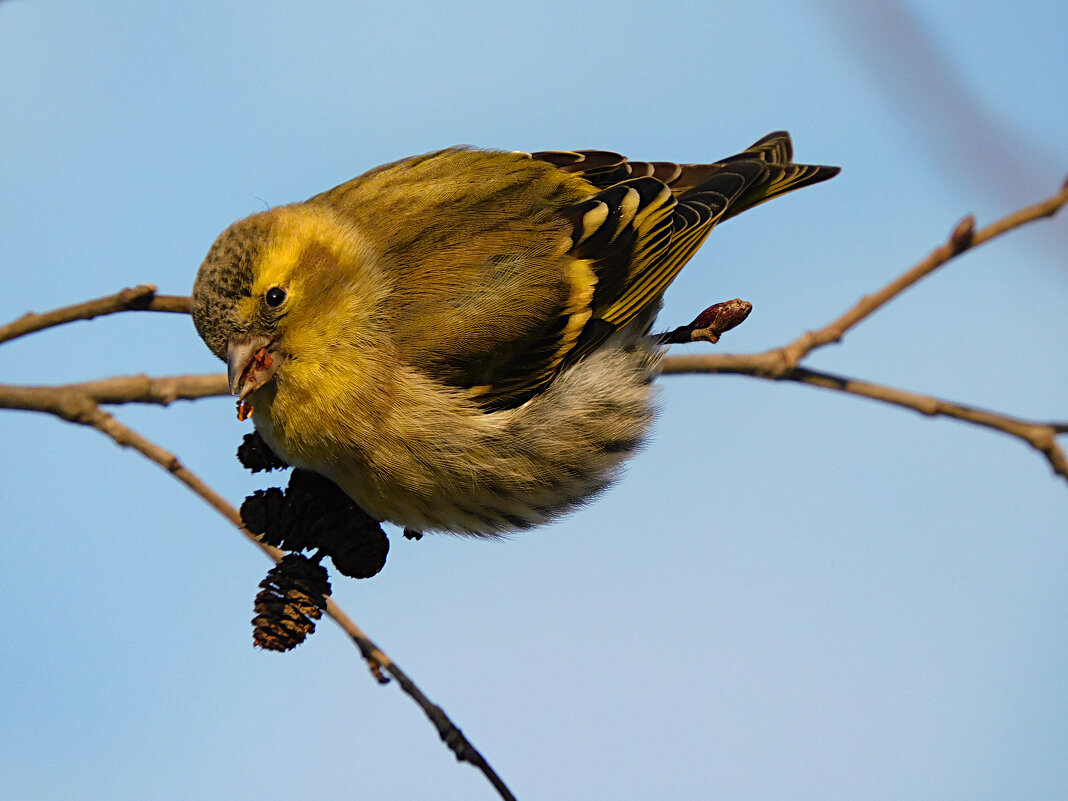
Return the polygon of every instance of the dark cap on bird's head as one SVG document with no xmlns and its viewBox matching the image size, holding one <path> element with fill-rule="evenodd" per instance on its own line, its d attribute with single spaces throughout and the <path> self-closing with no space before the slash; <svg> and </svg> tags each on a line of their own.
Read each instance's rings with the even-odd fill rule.
<svg viewBox="0 0 1068 801">
<path fill-rule="evenodd" d="M 236 300 L 251 297 L 254 275 L 254 266 L 266 248 L 273 221 L 270 212 L 264 212 L 235 223 L 220 235 L 211 247 L 198 272 L 192 294 L 192 316 L 197 332 L 216 356 L 223 360 L 227 360 L 227 347 L 230 339 L 236 332 L 237 323 L 233 314 Z"/>
</svg>

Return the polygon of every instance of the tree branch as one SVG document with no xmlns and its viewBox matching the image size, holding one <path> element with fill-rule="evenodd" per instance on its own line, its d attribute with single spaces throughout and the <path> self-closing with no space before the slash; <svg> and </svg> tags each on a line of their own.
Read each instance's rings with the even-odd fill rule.
<svg viewBox="0 0 1068 801">
<path fill-rule="evenodd" d="M 848 393 L 914 410 L 929 416 L 944 416 L 1003 432 L 1024 441 L 1044 455 L 1054 472 L 1068 480 L 1068 459 L 1055 437 L 1068 432 L 1068 422 L 1035 422 L 874 383 L 822 373 L 799 367 L 798 363 L 814 350 L 842 339 L 844 334 L 920 280 L 962 253 L 1033 221 L 1050 217 L 1068 203 L 1068 184 L 1067 180 L 1059 193 L 1009 215 L 979 230 L 974 231 L 974 218 L 970 215 L 959 223 L 946 243 L 934 250 L 929 256 L 873 294 L 866 296 L 839 318 L 820 329 L 806 333 L 786 346 L 755 354 L 724 354 L 670 355 L 662 361 L 662 371 L 666 374 L 701 373 L 727 373 L 747 375 L 772 380 L 787 380 Z"/>
<path fill-rule="evenodd" d="M 686 357 L 674 358 L 666 371 L 676 374 L 693 373 L 729 373 L 747 375 L 775 381 L 792 381 L 863 397 L 916 411 L 927 416 L 947 417 L 1001 432 L 1020 439 L 1044 455 L 1054 472 L 1068 481 L 1068 458 L 1056 439 L 1057 435 L 1068 433 L 1068 423 L 1031 421 L 938 398 L 861 380 L 806 369 L 799 367 L 783 373 L 768 374 L 743 363 L 745 357 L 741 357 L 731 366 L 717 365 L 708 370 L 700 364 L 701 356 L 691 360 Z"/>
<path fill-rule="evenodd" d="M 977 231 L 974 230 L 974 217 L 968 215 L 957 226 L 946 243 L 933 250 L 925 259 L 874 293 L 864 297 L 854 306 L 837 319 L 820 329 L 807 332 L 786 346 L 762 353 L 738 357 L 717 354 L 705 360 L 707 364 L 720 363 L 725 366 L 741 359 L 762 374 L 776 375 L 786 373 L 794 368 L 812 351 L 831 343 L 839 343 L 847 332 L 907 289 L 957 256 L 1008 232 L 1040 219 L 1052 217 L 1068 202 L 1068 181 L 1058 193 L 1040 202 L 1013 213 Z M 665 360 L 667 367 L 676 360 L 689 358 L 672 356 Z"/>
<path fill-rule="evenodd" d="M 11 323 L 0 327 L 0 343 L 48 328 L 80 320 L 88 320 L 100 316 L 127 311 L 154 311 L 187 314 L 192 310 L 190 297 L 156 295 L 155 285 L 144 284 L 122 290 L 115 294 L 42 313 L 29 312 Z"/>
<path fill-rule="evenodd" d="M 119 376 L 74 384 L 33 386 L 0 384 L 0 408 L 48 411 L 65 400 L 76 404 L 81 398 L 99 404 L 145 403 L 166 406 L 177 400 L 193 400 L 210 397 L 231 395 L 224 374 L 187 375 L 155 377 L 142 375 Z"/>
<path fill-rule="evenodd" d="M 98 406 L 100 402 L 126 403 L 134 401 L 167 404 L 179 397 L 191 399 L 216 394 L 229 394 L 224 376 L 179 376 L 153 380 L 145 376 L 129 376 L 80 384 L 28 387 L 0 385 L 0 408 L 17 409 L 49 413 L 69 422 L 94 428 L 109 437 L 120 446 L 133 449 L 171 474 L 232 523 L 242 534 L 276 562 L 280 561 L 285 552 L 263 543 L 245 528 L 239 512 L 197 475 L 183 465 L 178 457 L 117 420 Z M 465 761 L 478 768 L 505 801 L 515 801 L 515 797 L 489 764 L 440 707 L 429 700 L 405 672 L 367 636 L 332 599 L 328 599 L 326 612 L 351 638 L 377 678 L 384 670 L 397 680 L 398 685 L 422 710 L 459 761 Z"/>
<path fill-rule="evenodd" d="M 796 369 L 782 378 L 784 379 L 857 395 L 911 409 L 928 416 L 944 416 L 1005 433 L 1022 440 L 1043 454 L 1054 471 L 1068 481 L 1068 459 L 1055 438 L 1068 429 L 1061 423 L 1030 421 L 930 396 L 922 395 L 882 385 L 800 368 Z"/>
</svg>

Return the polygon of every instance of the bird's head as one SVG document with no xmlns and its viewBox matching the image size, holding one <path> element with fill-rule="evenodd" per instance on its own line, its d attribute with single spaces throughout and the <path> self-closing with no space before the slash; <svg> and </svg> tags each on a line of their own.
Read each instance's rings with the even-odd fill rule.
<svg viewBox="0 0 1068 801">
<path fill-rule="evenodd" d="M 370 252 L 357 232 L 328 209 L 306 203 L 269 210 L 237 222 L 219 236 L 199 269 L 193 291 L 193 319 L 198 333 L 215 355 L 227 362 L 230 391 L 242 400 L 279 376 L 315 378 L 360 327 L 361 319 L 376 304 L 376 282 L 366 277 L 374 268 Z"/>
</svg>

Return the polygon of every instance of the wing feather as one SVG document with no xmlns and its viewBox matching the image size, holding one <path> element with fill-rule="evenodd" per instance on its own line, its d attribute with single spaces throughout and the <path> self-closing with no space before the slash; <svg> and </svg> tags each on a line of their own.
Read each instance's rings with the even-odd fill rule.
<svg viewBox="0 0 1068 801">
<path fill-rule="evenodd" d="M 400 358 L 432 378 L 464 391 L 487 411 L 518 406 L 545 388 L 561 370 L 584 356 L 617 331 L 632 324 L 647 326 L 666 289 L 718 222 L 777 195 L 833 176 L 838 169 L 793 164 L 789 136 L 777 131 L 742 153 L 709 165 L 632 161 L 610 150 L 546 151 L 529 154 L 455 148 L 387 165 L 311 199 L 343 215 L 368 236 L 379 268 L 394 285 L 386 312 Z"/>
<path fill-rule="evenodd" d="M 574 252 L 592 260 L 599 282 L 594 294 L 593 313 L 574 350 L 564 359 L 567 364 L 591 351 L 615 331 L 637 320 L 646 323 L 673 279 L 701 245 L 717 223 L 778 195 L 834 176 L 838 168 L 792 164 L 792 143 L 785 131 L 767 135 L 745 151 L 715 164 L 685 165 L 666 162 L 618 162 L 618 154 L 600 151 L 534 153 L 534 158 L 555 159 L 566 164 L 564 168 L 598 185 L 607 174 L 643 175 L 627 179 L 620 184 L 635 186 L 644 181 L 660 184 L 659 195 L 646 186 L 647 197 L 656 199 L 645 207 L 642 220 L 629 235 L 617 230 L 606 240 L 614 246 L 598 250 L 606 242 L 599 229 L 611 224 L 612 214 L 604 214 L 597 231 L 591 232 L 585 223 L 574 240 Z M 581 205 L 588 208 L 601 203 L 611 207 L 616 186 L 610 186 Z M 623 252 L 616 242 L 627 242 L 629 250 Z"/>
</svg>

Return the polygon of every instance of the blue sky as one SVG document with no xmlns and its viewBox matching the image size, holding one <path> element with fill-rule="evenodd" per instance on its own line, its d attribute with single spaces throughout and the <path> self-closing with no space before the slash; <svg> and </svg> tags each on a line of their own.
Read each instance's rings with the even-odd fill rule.
<svg viewBox="0 0 1068 801">
<path fill-rule="evenodd" d="M 781 344 L 827 321 L 928 253 L 968 211 L 983 223 L 1055 191 L 1068 169 L 1068 11 L 1062 2 L 904 4 L 929 51 L 901 39 L 900 18 L 831 0 L 777 2 L 522 4 L 71 3 L 0 1 L 0 229 L 5 279 L 0 321 L 148 282 L 184 295 L 212 239 L 233 220 L 268 206 L 302 199 L 385 161 L 459 142 L 519 150 L 601 147 L 652 160 L 713 161 L 780 127 L 792 131 L 799 160 L 842 165 L 839 178 L 753 210 L 718 229 L 672 288 L 661 319 L 665 327 L 688 321 L 709 303 L 741 295 L 755 311 L 720 347 L 742 353 Z M 413 544 L 394 534 L 387 568 L 369 582 L 335 581 L 335 598 L 452 716 L 521 798 L 932 799 L 1068 798 L 1068 489 L 1034 452 L 1003 436 L 825 392 L 734 376 L 664 378 L 659 431 L 618 486 L 585 511 L 500 544 L 432 536 Z M 330 623 L 291 655 L 260 654 L 250 646 L 251 598 L 268 565 L 228 524 L 163 472 L 91 431 L 29 413 L 0 413 L 6 600 L 0 655 L 0 799 L 246 798 L 357 795 L 376 798 L 492 799 L 496 795 L 474 770 L 456 764 L 417 709 L 394 687 L 377 688 L 349 643 Z M 811 360 L 809 365 L 1038 419 L 1068 418 L 1068 216 L 1015 233 L 959 259 Z M 0 382 L 49 383 L 131 373 L 201 373 L 220 369 L 184 317 L 123 315 L 40 333 L 0 348 Z M 232 453 L 249 424 L 236 421 L 231 400 L 218 399 L 166 408 L 119 408 L 117 416 L 169 449 L 235 503 L 266 480 L 242 472 Z"/>
</svg>

